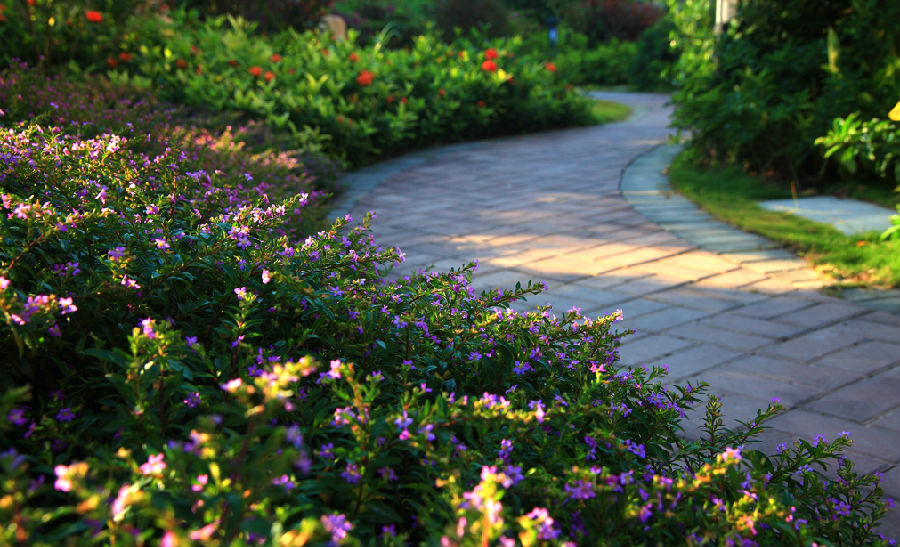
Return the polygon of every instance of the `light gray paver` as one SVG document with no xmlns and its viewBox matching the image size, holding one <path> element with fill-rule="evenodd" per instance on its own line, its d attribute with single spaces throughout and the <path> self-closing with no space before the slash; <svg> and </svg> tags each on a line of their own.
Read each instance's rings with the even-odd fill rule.
<svg viewBox="0 0 900 547">
<path fill-rule="evenodd" d="M 638 326 L 638 334 L 624 339 L 620 361 L 626 365 L 670 365 L 669 382 L 708 378 L 722 396 L 727 426 L 735 427 L 738 420 L 749 421 L 777 395 L 790 407 L 771 423 L 783 443 L 824 433 L 830 440 L 846 429 L 855 443 L 847 454 L 860 458 L 862 471 L 885 470 L 896 484 L 900 458 L 900 389 L 900 293 L 855 294 L 847 302 L 818 292 L 829 283 L 798 258 L 760 238 L 740 232 L 688 208 L 686 200 L 672 191 L 663 172 L 679 147 L 664 145 L 670 133 L 665 95 L 604 93 L 603 97 L 637 106 L 643 114 L 623 123 L 504 139 L 433 151 L 372 171 L 378 191 L 363 171 L 353 176 L 369 190 L 353 193 L 353 217 L 374 209 L 380 216 L 372 225 L 378 243 L 411 249 L 404 267 L 413 270 L 431 263 L 481 261 L 473 282 L 477 288 L 510 287 L 530 280 L 547 282 L 549 292 L 514 304 L 514 310 L 530 310 L 550 300 L 560 315 L 573 305 L 594 316 L 623 308 L 625 320 L 615 326 L 619 331 Z M 684 435 L 697 439 L 704 408 L 690 411 Z"/>
<path fill-rule="evenodd" d="M 851 199 L 840 199 L 832 197 L 812 197 L 806 198 L 779 200 L 772 200 L 761 202 L 760 206 L 769 210 L 788 213 L 805 217 L 818 222 L 827 223 L 846 234 L 850 234 L 868 231 L 883 231 L 891 227 L 890 217 L 896 214 L 894 210 Z"/>
</svg>

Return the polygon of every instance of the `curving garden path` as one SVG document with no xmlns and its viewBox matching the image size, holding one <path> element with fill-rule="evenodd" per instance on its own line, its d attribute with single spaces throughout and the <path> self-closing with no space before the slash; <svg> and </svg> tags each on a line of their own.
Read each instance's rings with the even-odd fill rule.
<svg viewBox="0 0 900 547">
<path fill-rule="evenodd" d="M 638 330 L 622 347 L 623 364 L 668 364 L 672 384 L 703 379 L 722 398 L 727 426 L 735 419 L 749 420 L 775 396 L 788 408 L 763 435 L 763 448 L 773 452 L 776 444 L 823 434 L 830 440 L 846 429 L 855 443 L 848 452 L 861 472 L 884 471 L 884 488 L 890 497 L 900 498 L 900 316 L 820 294 L 823 281 L 803 261 L 773 247 L 763 239 L 719 225 L 668 189 L 664 170 L 675 150 L 663 145 L 669 137 L 667 96 L 656 94 L 617 94 L 604 97 L 631 105 L 636 113 L 626 122 L 453 146 L 414 154 L 360 171 L 344 180 L 350 189 L 334 211 L 360 217 L 369 209 L 378 212 L 372 227 L 379 243 L 398 246 L 407 254 L 401 272 L 428 267 L 442 271 L 478 259 L 475 287 L 513 287 L 517 281 L 545 281 L 550 290 L 522 305 L 522 309 L 549 302 L 561 313 L 575 306 L 591 317 L 622 309 L 626 318 L 622 326 Z M 701 411 L 689 419 L 687 436 L 697 436 Z M 897 538 L 900 524 L 893 524 L 884 531 Z M 893 521 L 900 523 L 900 511 L 893 509 Z"/>
</svg>

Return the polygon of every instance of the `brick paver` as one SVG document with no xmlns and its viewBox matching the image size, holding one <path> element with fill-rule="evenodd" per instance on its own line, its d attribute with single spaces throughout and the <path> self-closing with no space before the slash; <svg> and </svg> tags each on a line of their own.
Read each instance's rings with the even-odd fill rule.
<svg viewBox="0 0 900 547">
<path fill-rule="evenodd" d="M 861 471 L 886 471 L 885 491 L 900 496 L 900 373 L 900 316 L 824 295 L 817 290 L 828 284 L 801 260 L 755 236 L 745 236 L 701 213 L 669 189 L 664 170 L 676 150 L 663 146 L 670 134 L 665 95 L 625 93 L 614 98 L 637 107 L 642 114 L 622 123 L 452 146 L 407 156 L 352 175 L 350 192 L 335 212 L 359 217 L 369 209 L 379 213 L 372 226 L 379 243 L 404 248 L 408 259 L 394 276 L 433 264 L 440 270 L 477 259 L 481 266 L 474 278 L 475 287 L 512 287 L 516 281 L 546 281 L 549 291 L 518 306 L 524 310 L 550 301 L 559 314 L 574 305 L 594 315 L 624 309 L 624 327 L 637 326 L 639 333 L 624 344 L 621 353 L 624 365 L 669 364 L 673 379 L 705 378 L 722 397 L 729 427 L 738 419 L 748 421 L 776 395 L 789 407 L 763 436 L 764 447 L 824 433 L 829 438 L 849 430 L 855 442 L 848 455 L 859 458 Z M 697 438 L 701 411 L 687 417 L 685 436 Z M 889 294 L 879 309 L 892 309 Z M 900 523 L 900 512 L 895 508 L 892 521 Z"/>
</svg>

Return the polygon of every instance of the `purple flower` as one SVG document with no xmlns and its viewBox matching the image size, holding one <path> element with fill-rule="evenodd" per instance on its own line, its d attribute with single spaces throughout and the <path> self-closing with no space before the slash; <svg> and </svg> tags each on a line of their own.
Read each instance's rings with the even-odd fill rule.
<svg viewBox="0 0 900 547">
<path fill-rule="evenodd" d="M 194 408 L 198 406 L 201 401 L 201 395 L 197 392 L 191 392 L 186 399 L 183 400 L 183 403 L 187 405 L 190 408 Z"/>
<path fill-rule="evenodd" d="M 13 407 L 7 415 L 7 420 L 17 426 L 22 426 L 29 422 L 25 416 L 25 410 L 21 408 L 17 408 Z"/>
<path fill-rule="evenodd" d="M 345 515 L 341 514 L 334 514 L 332 515 L 323 515 L 320 519 L 324 527 L 332 536 L 332 541 L 334 544 L 338 544 L 347 537 L 347 533 L 353 528 L 353 525 L 347 521 Z"/>
<path fill-rule="evenodd" d="M 238 300 L 243 300 L 247 298 L 248 294 L 246 287 L 239 287 L 234 289 L 234 291 L 237 296 Z"/>
<path fill-rule="evenodd" d="M 505 477 L 501 483 L 504 488 L 508 488 L 520 482 L 524 479 L 521 466 L 515 466 L 509 465 L 504 468 L 504 473 Z"/>
<path fill-rule="evenodd" d="M 569 494 L 569 499 L 588 499 L 596 497 L 596 494 L 593 488 L 593 484 L 588 481 L 576 481 L 574 487 L 567 482 L 565 486 L 565 492 Z"/>
<path fill-rule="evenodd" d="M 116 247 L 109 251 L 108 254 L 111 260 L 115 261 L 123 257 L 126 249 L 125 247 Z"/>
<path fill-rule="evenodd" d="M 501 442 L 501 447 L 498 453 L 498 457 L 506 462 L 514 448 L 513 442 L 507 439 L 503 439 Z"/>
<path fill-rule="evenodd" d="M 355 463 L 350 462 L 346 464 L 345 469 L 341 474 L 341 477 L 348 483 L 358 483 L 361 479 L 362 475 L 358 467 Z"/>
<path fill-rule="evenodd" d="M 141 326 L 143 335 L 151 339 L 156 338 L 156 333 L 154 330 L 155 321 L 149 318 L 141 320 L 139 324 Z"/>
<path fill-rule="evenodd" d="M 68 422 L 72 420 L 76 417 L 76 414 L 72 412 L 70 408 L 66 407 L 57 412 L 56 418 L 58 422 Z"/>
<path fill-rule="evenodd" d="M 413 423 L 413 419 L 408 417 L 408 413 L 404 409 L 402 418 L 395 418 L 394 422 L 398 429 L 405 429 L 409 427 Z"/>
<path fill-rule="evenodd" d="M 396 474 L 392 468 L 388 466 L 383 467 L 379 468 L 378 472 L 384 480 L 393 482 L 399 480 Z"/>
<path fill-rule="evenodd" d="M 289 491 L 296 487 L 296 484 L 291 480 L 287 474 L 284 474 L 279 477 L 273 478 L 272 482 L 273 485 L 282 485 L 285 489 Z"/>
<path fill-rule="evenodd" d="M 326 443 L 320 447 L 319 452 L 319 456 L 323 459 L 329 460 L 334 458 L 334 454 L 333 450 L 334 446 L 333 443 Z"/>
<path fill-rule="evenodd" d="M 556 529 L 554 519 L 550 517 L 546 508 L 535 508 L 530 512 L 526 516 L 534 521 L 539 525 L 538 530 L 538 539 L 543 540 L 552 540 L 558 538 L 560 534 L 560 531 Z"/>
</svg>

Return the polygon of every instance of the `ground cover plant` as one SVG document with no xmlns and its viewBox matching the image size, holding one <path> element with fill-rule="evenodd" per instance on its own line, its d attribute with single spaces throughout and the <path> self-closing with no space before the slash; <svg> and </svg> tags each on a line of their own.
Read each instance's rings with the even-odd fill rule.
<svg viewBox="0 0 900 547">
<path fill-rule="evenodd" d="M 814 222 L 791 214 L 768 211 L 758 205 L 759 201 L 770 199 L 791 199 L 791 191 L 781 185 L 750 176 L 737 167 L 725 168 L 720 167 L 700 168 L 693 164 L 687 156 L 678 157 L 669 170 L 669 178 L 674 188 L 721 220 L 747 231 L 754 232 L 783 245 L 811 261 L 821 271 L 849 286 L 900 287 L 900 239 L 883 236 L 878 232 L 847 235 L 830 226 Z M 863 199 L 889 206 L 896 204 L 896 196 L 885 188 L 845 183 L 823 189 L 827 192 Z"/>
<path fill-rule="evenodd" d="M 0 390 L 0 535 L 6 545 L 446 545 L 797 544 L 887 544 L 871 531 L 886 506 L 875 476 L 859 476 L 839 452 L 851 442 L 848 433 L 834 439 L 786 440 L 774 455 L 753 450 L 752 438 L 780 406 L 760 411 L 739 432 L 722 429 L 717 400 L 707 406 L 707 438 L 693 443 L 679 438 L 679 418 L 702 398 L 702 386 L 662 387 L 663 369 L 620 369 L 617 360 L 619 314 L 587 319 L 578 309 L 516 313 L 507 304 L 540 292 L 536 285 L 476 293 L 469 283 L 473 265 L 385 281 L 386 268 L 404 258 L 400 249 L 378 247 L 364 220 L 340 219 L 323 231 L 304 225 L 303 217 L 319 196 L 298 176 L 296 189 L 267 178 L 264 157 L 250 156 L 213 138 L 178 140 L 153 109 L 114 96 L 43 91 L 65 84 L 28 75 L 20 65 L 0 78 L 10 108 L 0 116 L 0 235 L 0 352 L 6 360 Z"/>
</svg>

